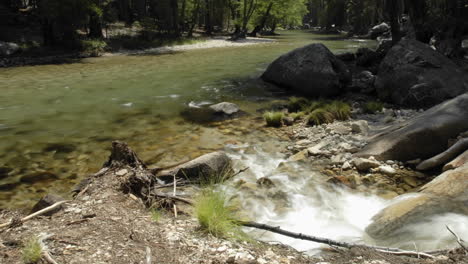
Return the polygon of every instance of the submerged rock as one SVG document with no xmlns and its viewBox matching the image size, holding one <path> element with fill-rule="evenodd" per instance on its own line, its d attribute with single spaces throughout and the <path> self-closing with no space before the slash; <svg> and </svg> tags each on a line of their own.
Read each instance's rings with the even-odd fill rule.
<svg viewBox="0 0 468 264">
<path fill-rule="evenodd" d="M 393 103 L 413 107 L 429 107 L 457 96 L 468 91 L 468 76 L 452 61 L 427 45 L 418 41 L 409 39 L 404 39 L 392 47 L 380 65 L 375 85 L 378 95 L 381 99 Z"/>
<path fill-rule="evenodd" d="M 22 177 L 21 176 L 20 182 L 25 183 L 30 183 L 30 184 L 44 181 L 48 181 L 55 180 L 59 178 L 58 176 L 50 172 L 44 171 L 46 172 L 37 172 L 26 175 Z"/>
<path fill-rule="evenodd" d="M 190 121 L 198 123 L 202 123 L 217 122 L 239 117 L 247 114 L 243 111 L 235 104 L 227 102 L 223 102 L 218 104 L 210 105 L 189 105 L 186 109 L 181 112 L 181 116 Z"/>
<path fill-rule="evenodd" d="M 455 138 L 461 133 L 468 130 L 468 92 L 456 98 L 440 104 L 409 120 L 403 123 L 396 124 L 389 128 L 372 139 L 370 143 L 360 152 L 355 155 L 362 157 L 373 156 L 380 160 L 389 160 L 408 161 L 418 159 L 426 159 L 434 156 L 442 152 L 447 149 L 449 139 Z"/>
<path fill-rule="evenodd" d="M 457 169 L 445 172 L 421 188 L 421 192 L 408 198 L 400 200 L 384 209 L 373 217 L 373 223 L 366 228 L 366 232 L 371 236 L 378 239 L 383 238 L 388 238 L 388 236 L 396 235 L 400 229 L 412 224 L 425 220 L 429 217 L 437 214 L 454 213 L 468 214 L 468 164 Z"/>
<path fill-rule="evenodd" d="M 344 85 L 350 82 L 351 76 L 347 66 L 340 60 L 334 56 L 329 49 L 322 44 L 309 44 L 311 45 L 296 49 L 288 53 L 283 55 L 270 64 L 266 71 L 261 77 L 265 81 L 270 82 L 307 96 L 316 97 L 328 97 L 340 94 L 343 90 Z"/>
</svg>

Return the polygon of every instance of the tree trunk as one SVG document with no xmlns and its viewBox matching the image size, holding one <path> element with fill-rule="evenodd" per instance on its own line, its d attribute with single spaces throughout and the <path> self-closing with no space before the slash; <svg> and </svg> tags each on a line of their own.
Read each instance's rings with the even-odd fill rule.
<svg viewBox="0 0 468 264">
<path fill-rule="evenodd" d="M 427 30 L 426 25 L 426 18 L 427 6 L 425 0 L 406 0 L 406 4 L 412 25 L 413 25 L 415 31 L 416 39 L 424 43 L 428 43 L 433 34 Z"/>
<path fill-rule="evenodd" d="M 210 5 L 210 0 L 205 0 L 205 9 L 206 13 L 205 14 L 205 28 L 206 34 L 211 35 L 213 31 L 212 18 L 211 10 Z"/>
<path fill-rule="evenodd" d="M 390 21 L 391 30 L 392 36 L 392 43 L 394 44 L 398 43 L 401 38 L 400 28 L 399 19 L 399 7 L 398 0 L 386 0 L 386 7 Z"/>
<path fill-rule="evenodd" d="M 180 36 L 179 23 L 178 9 L 178 5 L 177 0 L 171 0 L 172 19 L 172 28 L 173 32 L 176 37 Z"/>
<path fill-rule="evenodd" d="M 92 14 L 91 16 L 90 14 L 89 27 L 89 32 L 88 36 L 91 38 L 102 39 L 103 37 L 101 18 L 97 15 L 96 14 Z"/>
<path fill-rule="evenodd" d="M 273 4 L 273 2 L 270 2 L 266 11 L 262 18 L 261 23 L 254 28 L 254 29 L 249 35 L 253 37 L 256 37 L 259 32 L 264 29 L 265 26 L 268 18 L 270 16 L 270 12 L 272 8 Z"/>
</svg>

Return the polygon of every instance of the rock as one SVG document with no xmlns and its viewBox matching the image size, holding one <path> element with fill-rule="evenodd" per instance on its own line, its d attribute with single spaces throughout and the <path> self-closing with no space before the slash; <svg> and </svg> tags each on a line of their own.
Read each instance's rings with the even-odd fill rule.
<svg viewBox="0 0 468 264">
<path fill-rule="evenodd" d="M 357 158 L 353 160 L 353 162 L 354 166 L 360 171 L 367 171 L 372 168 L 376 168 L 380 166 L 380 163 L 376 161 L 368 159 L 361 158 Z"/>
<path fill-rule="evenodd" d="M 68 153 L 72 152 L 76 150 L 76 146 L 72 144 L 68 143 L 50 143 L 46 145 L 43 150 L 45 152 L 49 152 L 54 151 L 58 153 Z"/>
<path fill-rule="evenodd" d="M 258 179 L 256 183 L 257 183 L 257 185 L 261 187 L 270 188 L 275 187 L 275 186 L 274 182 L 270 179 L 266 177 L 261 177 L 263 178 Z"/>
<path fill-rule="evenodd" d="M 307 159 L 308 157 L 308 152 L 307 150 L 303 150 L 293 155 L 288 158 L 288 161 L 294 162 L 299 161 L 303 161 Z"/>
<path fill-rule="evenodd" d="M 342 166 L 343 171 L 344 170 L 348 170 L 352 168 L 351 164 L 347 161 L 345 161 Z"/>
<path fill-rule="evenodd" d="M 239 108 L 236 104 L 225 102 L 217 104 L 208 106 L 209 105 L 201 105 L 189 104 L 188 107 L 181 112 L 181 116 L 185 119 L 192 122 L 201 123 L 217 122 L 240 117 L 247 114 Z"/>
<path fill-rule="evenodd" d="M 6 42 L 0 41 L 0 56 L 8 56 L 13 54 L 17 52 L 20 48 L 17 44 L 9 42 Z"/>
<path fill-rule="evenodd" d="M 0 166 L 0 179 L 4 178 L 8 176 L 8 172 L 9 174 L 13 169 L 10 168 L 5 166 Z"/>
<path fill-rule="evenodd" d="M 235 104 L 227 102 L 223 102 L 213 105 L 212 104 L 209 108 L 215 111 L 215 113 L 230 115 L 231 115 L 240 111 L 240 108 Z"/>
<path fill-rule="evenodd" d="M 369 71 L 363 71 L 353 77 L 352 83 L 350 87 L 353 90 L 359 91 L 363 93 L 368 94 L 373 93 L 375 90 L 374 82 L 376 77 Z"/>
<path fill-rule="evenodd" d="M 465 151 L 465 152 L 461 154 L 456 158 L 450 162 L 448 163 L 443 167 L 443 171 L 445 171 L 457 168 L 462 166 L 467 163 L 468 163 L 468 150 Z"/>
<path fill-rule="evenodd" d="M 375 83 L 378 96 L 385 101 L 401 105 L 412 107 L 429 107 L 457 96 L 468 91 L 468 76 L 453 62 L 427 45 L 415 40 L 405 39 L 392 47 L 383 60 L 379 67 L 377 78 Z"/>
<path fill-rule="evenodd" d="M 410 186 L 414 188 L 419 186 L 420 185 L 420 181 L 415 177 L 411 176 L 404 176 L 406 177 L 402 177 L 403 182 Z"/>
<path fill-rule="evenodd" d="M 33 207 L 30 212 L 30 214 L 31 214 L 38 211 L 50 206 L 56 203 L 65 200 L 61 197 L 56 195 L 48 194 L 47 195 L 41 198 Z M 54 209 L 42 215 L 46 216 L 50 216 L 56 213 L 62 209 L 62 204 Z"/>
<path fill-rule="evenodd" d="M 356 58 L 356 54 L 351 52 L 346 52 L 344 53 L 336 54 L 336 56 L 339 60 L 347 62 L 352 61 L 354 61 Z"/>
<path fill-rule="evenodd" d="M 380 54 L 368 48 L 359 48 L 357 52 L 357 56 L 356 65 L 364 67 L 368 67 L 373 66 L 379 64 L 382 58 Z"/>
<path fill-rule="evenodd" d="M 394 125 L 371 139 L 369 144 L 363 150 L 356 154 L 356 156 L 363 157 L 375 156 L 378 160 L 392 160 L 405 161 L 430 158 L 446 150 L 449 139 L 455 138 L 461 133 L 468 130 L 468 92 L 456 98 L 440 104 L 405 122 Z"/>
<path fill-rule="evenodd" d="M 276 59 L 267 69 L 261 77 L 264 81 L 273 83 L 310 97 L 329 97 L 337 95 L 341 93 L 345 85 L 350 82 L 351 78 L 350 72 L 345 64 L 334 56 L 327 47 L 322 44 L 315 43 L 292 51 Z"/>
<path fill-rule="evenodd" d="M 386 165 L 383 165 L 378 168 L 380 172 L 384 174 L 389 175 L 391 176 L 396 174 L 396 170 L 390 166 Z"/>
<path fill-rule="evenodd" d="M 373 222 L 366 228 L 366 232 L 374 238 L 378 239 L 383 238 L 388 239 L 390 236 L 397 235 L 400 228 L 426 220 L 432 216 L 438 214 L 451 213 L 468 214 L 468 163 L 462 167 L 445 172 L 421 188 L 421 192 L 398 201 L 385 208 L 375 216 L 373 218 Z"/>
<path fill-rule="evenodd" d="M 284 125 L 288 126 L 292 126 L 294 123 L 294 118 L 290 117 L 283 117 L 283 119 L 282 120 Z"/>
<path fill-rule="evenodd" d="M 20 182 L 25 183 L 33 184 L 34 183 L 46 181 L 50 181 L 55 180 L 59 178 L 58 176 L 50 172 L 44 171 L 46 172 L 37 172 L 25 175 L 26 176 L 21 177 Z"/>
<path fill-rule="evenodd" d="M 463 49 L 468 50 L 468 39 L 464 39 L 461 43 L 461 48 Z"/>
<path fill-rule="evenodd" d="M 163 179 L 169 177 L 169 179 L 174 176 L 182 178 L 204 180 L 212 180 L 209 178 L 218 177 L 222 177 L 228 174 L 232 170 L 232 166 L 230 158 L 223 152 L 219 151 L 203 155 L 197 158 L 192 160 L 170 169 L 164 170 L 159 172 L 156 176 Z M 213 179 L 215 180 L 219 178 Z"/>
<path fill-rule="evenodd" d="M 372 40 L 373 39 L 378 39 L 376 38 L 382 35 L 386 32 L 390 31 L 390 26 L 384 22 L 371 28 L 369 34 Z"/>
<path fill-rule="evenodd" d="M 368 123 L 366 120 L 359 120 L 351 123 L 351 128 L 353 133 L 357 133 L 362 134 L 366 136 L 367 136 L 368 132 L 369 132 L 369 128 Z"/>
</svg>

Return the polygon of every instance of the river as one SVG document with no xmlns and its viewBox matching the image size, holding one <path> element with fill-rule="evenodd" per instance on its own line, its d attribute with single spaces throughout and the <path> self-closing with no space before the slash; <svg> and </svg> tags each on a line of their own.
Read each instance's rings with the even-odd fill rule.
<svg viewBox="0 0 468 264">
<path fill-rule="evenodd" d="M 282 170 L 280 165 L 286 157 L 278 152 L 285 147 L 286 139 L 265 132 L 256 110 L 269 105 L 282 93 L 257 79 L 270 62 L 280 55 L 295 48 L 314 42 L 322 42 L 334 52 L 352 51 L 362 46 L 374 46 L 374 41 L 344 40 L 338 36 L 320 35 L 302 31 L 281 31 L 275 42 L 242 47 L 211 48 L 158 55 L 144 54 L 83 59 L 79 62 L 67 64 L 19 67 L 0 70 L 0 208 L 23 208 L 29 206 L 46 193 L 56 193 L 67 196 L 71 186 L 100 168 L 107 158 L 112 139 L 126 141 L 149 166 L 163 166 L 184 161 L 215 150 L 225 149 L 240 166 L 247 166 L 251 169 L 241 178 L 254 185 L 257 179 L 268 175 L 282 192 L 261 194 L 253 188 L 237 189 L 226 186 L 227 191 L 237 198 L 251 219 L 283 227 L 295 231 L 355 242 L 374 242 L 365 237 L 364 229 L 371 217 L 389 202 L 376 196 L 354 193 L 340 189 L 330 189 L 321 184 L 319 172 L 296 164 Z M 180 117 L 180 112 L 190 103 L 233 101 L 252 116 L 248 118 L 214 125 L 200 125 L 188 122 Z M 454 242 L 447 233 L 417 231 L 419 236 L 413 236 L 410 244 L 405 238 L 389 245 L 409 247 L 417 244 L 421 248 L 437 248 Z M 317 244 L 298 241 L 270 234 L 247 230 L 258 239 L 279 241 L 311 253 L 317 251 Z M 429 219 L 428 226 L 449 224 L 459 230 L 468 230 L 463 217 L 449 215 L 439 219 Z"/>
</svg>

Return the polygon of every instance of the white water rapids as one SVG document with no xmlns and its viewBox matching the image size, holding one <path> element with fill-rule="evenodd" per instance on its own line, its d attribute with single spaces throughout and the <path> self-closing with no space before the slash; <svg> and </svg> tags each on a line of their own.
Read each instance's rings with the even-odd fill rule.
<svg viewBox="0 0 468 264">
<path fill-rule="evenodd" d="M 232 184 L 237 186 L 226 187 L 227 194 L 239 202 L 248 219 L 261 223 L 272 225 L 290 231 L 342 241 L 403 248 L 410 250 L 428 251 L 437 249 L 452 248 L 457 246 L 456 239 L 446 230 L 446 224 L 462 238 L 468 241 L 468 216 L 449 214 L 436 216 L 423 223 L 414 224 L 403 228 L 400 236 L 385 241 L 375 242 L 365 232 L 366 226 L 372 222 L 371 218 L 382 209 L 395 201 L 387 201 L 375 195 L 369 194 L 361 194 L 340 188 L 332 188 L 326 184 L 324 176 L 303 164 L 287 162 L 281 154 L 273 154 L 262 151 L 260 147 L 251 147 L 246 146 L 230 151 L 230 157 L 235 161 L 237 168 L 250 168 L 239 176 Z M 299 240 L 268 232 L 251 229 L 245 229 L 251 236 L 262 241 L 277 242 L 289 245 L 300 251 L 310 254 L 318 254 L 322 245 L 317 243 Z M 265 176 L 274 183 L 274 187 L 259 187 L 256 181 Z M 405 199 L 404 196 L 397 199 Z"/>
</svg>

